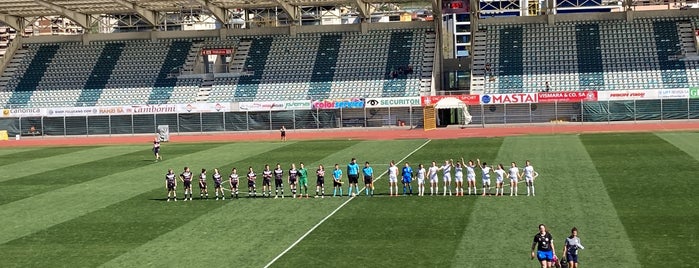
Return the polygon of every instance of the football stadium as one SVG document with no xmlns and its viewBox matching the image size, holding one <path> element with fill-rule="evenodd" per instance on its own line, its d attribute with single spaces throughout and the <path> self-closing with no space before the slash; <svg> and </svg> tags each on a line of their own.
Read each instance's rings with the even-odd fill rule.
<svg viewBox="0 0 699 268">
<path fill-rule="evenodd" d="M 698 265 L 699 179 L 699 4 L 681 0 L 424 0 L 0 0 L 0 267 L 580 267 L 694 267 Z"/>
</svg>

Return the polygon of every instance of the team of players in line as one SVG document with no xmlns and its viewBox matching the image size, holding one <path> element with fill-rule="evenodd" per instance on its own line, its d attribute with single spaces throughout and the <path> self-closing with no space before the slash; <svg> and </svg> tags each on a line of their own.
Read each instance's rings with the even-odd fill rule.
<svg viewBox="0 0 699 268">
<path fill-rule="evenodd" d="M 434 160 L 427 169 L 420 163 L 415 172 L 407 161 L 400 172 L 395 162 L 391 161 L 387 170 L 389 183 L 389 196 L 399 196 L 398 187 L 399 174 L 403 188 L 403 195 L 413 195 L 412 183 L 413 178 L 417 179 L 418 185 L 418 196 L 425 196 L 425 181 L 429 182 L 430 188 L 430 195 L 439 195 L 439 174 L 441 170 L 443 185 L 443 196 L 452 195 L 452 187 L 451 170 L 454 168 L 455 196 L 464 196 L 463 184 L 465 168 L 468 194 L 478 195 L 476 184 L 476 169 L 480 168 L 482 177 L 482 196 L 488 195 L 491 191 L 491 172 L 496 175 L 495 196 L 504 196 L 504 180 L 509 178 L 511 190 L 510 196 L 518 196 L 518 181 L 524 178 L 527 188 L 527 195 L 535 196 L 534 181 L 539 175 L 527 160 L 521 173 L 514 161 L 506 171 L 501 163 L 495 168 L 477 159 L 475 163 L 470 160 L 466 163 L 461 157 L 460 161 L 446 160 L 441 167 Z M 303 163 L 299 163 L 299 168 L 293 163 L 287 173 L 278 163 L 275 169 L 271 170 L 269 165 L 265 165 L 262 175 L 263 181 L 261 197 L 272 197 L 272 180 L 274 180 L 274 198 L 284 198 L 284 178 L 287 174 L 287 182 L 291 190 L 293 198 L 309 197 L 308 188 L 308 172 Z M 184 184 L 184 200 L 192 200 L 193 191 L 192 186 L 194 175 L 189 168 L 185 167 L 183 172 L 178 176 L 170 168 L 165 177 L 168 201 L 172 200 L 176 201 L 176 189 L 178 180 Z M 359 185 L 360 167 L 354 157 L 347 166 L 347 175 L 349 184 L 347 195 L 360 195 Z M 374 196 L 374 170 L 366 161 L 361 171 L 363 178 L 365 195 Z M 336 163 L 332 172 L 333 184 L 333 196 L 343 196 L 343 172 Z M 325 198 L 325 176 L 326 172 L 323 165 L 319 165 L 316 171 L 316 189 L 315 198 Z M 238 198 L 241 178 L 236 168 L 233 168 L 228 178 L 228 184 L 231 198 Z M 216 199 L 225 199 L 223 176 L 218 169 L 214 169 L 213 178 Z M 257 197 L 257 191 L 256 182 L 258 174 L 254 171 L 253 167 L 249 167 L 246 176 L 248 184 L 248 197 Z M 198 179 L 201 199 L 208 199 L 207 170 L 202 169 Z"/>
</svg>

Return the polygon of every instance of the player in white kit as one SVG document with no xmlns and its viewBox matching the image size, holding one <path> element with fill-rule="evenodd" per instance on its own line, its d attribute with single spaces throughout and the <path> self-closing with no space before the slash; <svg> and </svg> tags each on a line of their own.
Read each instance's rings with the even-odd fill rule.
<svg viewBox="0 0 699 268">
<path fill-rule="evenodd" d="M 451 172 L 452 164 L 449 160 L 445 160 L 445 164 L 441 167 L 439 169 L 443 171 L 444 192 L 444 196 L 448 195 L 447 194 L 447 192 L 450 196 L 452 195 L 451 186 Z"/>
<path fill-rule="evenodd" d="M 506 172 L 502 164 L 498 164 L 498 168 L 493 172 L 496 174 L 496 192 L 495 196 L 502 196 L 503 194 L 503 185 L 504 177 L 506 177 Z"/>
<path fill-rule="evenodd" d="M 518 181 L 521 177 L 521 175 L 519 172 L 519 168 L 517 167 L 515 162 L 512 162 L 509 171 L 508 177 L 510 180 L 510 185 L 511 189 L 510 196 L 517 196 L 518 188 L 517 190 L 517 185 Z"/>
<path fill-rule="evenodd" d="M 395 190 L 395 196 L 398 196 L 397 177 L 398 172 L 398 168 L 395 166 L 395 162 L 391 161 L 388 169 L 389 179 L 390 196 L 394 196 L 394 188 Z"/>
<path fill-rule="evenodd" d="M 424 186 L 426 174 L 426 171 L 423 165 L 424 164 L 420 164 L 419 163 L 417 172 L 418 188 L 418 196 L 424 196 L 424 191 L 425 187 Z"/>
<path fill-rule="evenodd" d="M 456 196 L 463 196 L 463 169 L 462 162 L 457 162 L 454 166 L 454 178 L 455 186 Z M 453 163 L 453 160 L 450 161 Z"/>
<path fill-rule="evenodd" d="M 525 178 L 525 183 L 527 187 L 527 196 L 535 196 L 534 184 L 534 180 L 538 177 L 539 174 L 534 169 L 531 165 L 530 161 L 526 159 L 525 163 L 525 167 L 523 169 L 523 176 L 521 176 Z"/>
<path fill-rule="evenodd" d="M 481 163 L 479 158 L 478 160 L 477 158 L 478 165 L 481 169 L 482 173 L 482 188 L 483 186 L 482 196 L 487 196 L 490 192 L 491 183 L 490 178 L 490 173 L 492 169 L 492 167 L 487 166 L 486 162 Z M 474 191 L 475 189 L 475 181 L 474 183 Z"/>
<path fill-rule="evenodd" d="M 432 164 L 428 171 L 428 176 L 430 183 L 430 191 L 431 195 L 437 194 L 438 196 L 438 175 L 439 167 L 436 166 L 436 162 L 432 160 Z"/>
<path fill-rule="evenodd" d="M 476 178 L 475 169 L 476 166 L 472 160 L 469 160 L 466 166 L 465 166 L 467 173 L 467 185 L 469 193 L 470 196 L 472 191 L 475 196 L 477 194 L 476 181 L 475 176 Z M 479 166 L 480 164 L 480 160 L 478 159 L 476 160 L 479 162 Z M 462 162 L 464 162 L 463 158 L 462 157 Z M 463 194 L 463 189 L 462 191 L 462 196 Z"/>
</svg>

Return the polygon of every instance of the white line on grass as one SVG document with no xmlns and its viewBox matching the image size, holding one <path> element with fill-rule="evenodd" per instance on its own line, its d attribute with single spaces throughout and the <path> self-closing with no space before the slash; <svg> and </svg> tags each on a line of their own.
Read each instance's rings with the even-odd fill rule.
<svg viewBox="0 0 699 268">
<path fill-rule="evenodd" d="M 352 196 L 344 202 L 338 207 L 320 221 L 305 233 L 287 248 L 268 263 L 263 267 L 267 268 L 269 267 L 294 247 L 318 227 L 322 224 L 348 203 L 356 197 Z M 432 140 L 428 140 L 407 155 L 402 159 L 397 162 L 402 162 L 413 154 L 421 149 L 428 144 Z M 374 181 L 376 181 L 388 172 L 386 170 L 377 177 Z"/>
</svg>

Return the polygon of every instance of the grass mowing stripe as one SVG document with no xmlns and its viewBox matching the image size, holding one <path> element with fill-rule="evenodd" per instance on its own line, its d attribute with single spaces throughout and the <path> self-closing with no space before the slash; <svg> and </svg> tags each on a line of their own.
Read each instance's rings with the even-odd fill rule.
<svg viewBox="0 0 699 268">
<path fill-rule="evenodd" d="M 37 150 L 41 150 L 41 148 L 33 148 L 13 147 L 9 147 L 5 148 L 0 148 L 0 159 L 3 160 L 1 163 L 5 164 L 4 163 L 5 159 L 1 158 L 7 155 L 11 156 L 7 158 L 13 158 L 12 156 L 13 154 L 17 154 L 19 155 L 29 153 L 32 151 Z"/>
<path fill-rule="evenodd" d="M 0 168 L 11 170 L 23 170 L 22 168 L 31 165 L 31 166 L 42 167 L 44 159 L 54 159 L 62 157 L 64 155 L 68 155 L 72 153 L 75 153 L 86 150 L 94 149 L 96 147 L 80 146 L 75 147 L 55 147 L 43 148 L 22 152 L 13 153 L 0 156 Z M 6 177 L 6 175 L 0 173 L 0 181 L 3 181 Z"/>
<path fill-rule="evenodd" d="M 210 212 L 180 227 L 126 253 L 104 264 L 105 267 L 119 267 L 130 266 L 135 267 L 147 265 L 162 266 L 180 266 L 190 264 L 200 266 L 261 266 L 266 259 L 256 255 L 262 252 L 272 254 L 297 237 L 303 228 L 319 220 L 340 203 L 340 199 L 335 200 L 331 199 L 295 200 L 289 198 L 290 192 L 287 185 L 286 198 L 282 200 L 266 199 L 252 199 L 244 198 L 232 201 L 218 201 L 230 203 L 224 207 Z M 345 160 L 351 151 L 362 150 L 374 147 L 373 143 L 354 141 L 309 141 L 251 157 L 235 163 L 245 166 L 261 167 L 265 163 L 275 164 L 281 162 L 285 170 L 289 168 L 289 163 L 303 161 L 307 163 L 333 163 Z M 159 252 L 179 249 L 180 244 L 171 241 L 185 240 L 189 243 L 199 245 L 206 248 L 213 248 L 220 245 L 229 245 L 227 250 L 213 253 L 210 258 L 193 262 L 189 256 L 185 255 L 161 258 Z M 200 232 L 190 232 L 197 227 L 211 235 L 202 236 Z M 200 222 L 222 223 L 208 225 L 202 229 Z M 255 249 L 255 255 L 251 256 L 249 249 Z M 215 239 L 216 234 L 224 234 Z M 316 180 L 311 180 L 313 185 Z"/>
<path fill-rule="evenodd" d="M 655 135 L 663 139 L 667 142 L 673 145 L 687 154 L 693 157 L 694 159 L 699 160 L 699 143 L 695 142 L 699 139 L 699 133 L 693 132 L 663 132 L 661 133 L 655 133 Z"/>
<path fill-rule="evenodd" d="M 143 149 L 143 146 L 109 146 L 105 147 L 76 147 L 80 150 L 62 150 L 62 148 L 48 148 L 44 150 L 52 151 L 52 155 L 50 156 L 25 159 L 21 162 L 0 166 L 0 182 L 4 182 L 23 177 L 35 175 L 69 166 L 81 164 L 97 160 L 105 159 L 116 155 L 120 155 L 134 152 Z M 37 179 L 51 179 L 55 177 L 51 176 L 49 177 L 40 177 Z M 75 170 L 78 173 L 83 171 Z"/>
<path fill-rule="evenodd" d="M 508 267 L 524 267 L 536 263 L 529 258 L 532 238 L 536 232 L 538 224 L 543 223 L 547 225 L 553 235 L 558 256 L 562 256 L 564 238 L 569 235 L 570 228 L 574 226 L 579 228 L 582 241 L 586 248 L 580 255 L 580 260 L 584 265 L 592 267 L 611 266 L 622 266 L 639 267 L 638 260 L 628 237 L 590 157 L 577 136 L 539 136 L 507 137 L 504 141 L 493 164 L 501 163 L 507 168 L 512 161 L 516 161 L 521 170 L 528 158 L 541 176 L 535 181 L 536 197 L 526 197 L 526 184 L 519 183 L 519 197 L 508 197 L 510 188 L 505 187 L 505 197 L 478 197 L 470 216 L 470 221 L 464 233 L 452 266 L 457 267 L 481 267 L 485 266 Z M 481 180 L 477 178 L 477 185 L 481 187 Z"/>
<path fill-rule="evenodd" d="M 187 209 L 189 213 L 173 213 L 173 208 L 169 203 L 152 201 L 148 199 L 162 194 L 162 189 L 155 189 L 89 213 L 66 222 L 61 223 L 39 231 L 33 234 L 0 245 L 0 251 L 3 255 L 3 267 L 95 267 L 106 261 L 161 235 L 188 223 L 202 215 L 226 204 L 213 202 L 178 202 L 181 209 Z M 204 236 L 205 233 L 197 232 L 197 227 L 207 226 L 206 223 L 196 222 L 196 226 L 181 231 L 186 232 L 194 232 Z M 193 245 L 179 240 L 169 242 L 177 245 L 179 250 L 187 252 L 181 248 Z M 208 235 L 208 239 L 215 239 L 214 235 Z M 161 251 L 157 256 L 165 258 Z M 148 264 L 143 264 L 139 267 L 148 266 Z"/>
<path fill-rule="evenodd" d="M 376 196 L 372 198 L 361 197 L 355 199 L 332 217 L 327 220 L 286 254 L 275 262 L 274 266 L 292 267 L 303 266 L 318 266 L 351 267 L 367 265 L 374 266 L 441 266 L 450 261 L 456 244 L 451 242 L 460 235 L 464 224 L 459 224 L 464 220 L 460 216 L 469 210 L 471 202 L 455 202 L 457 199 L 440 197 L 390 197 Z M 407 158 L 413 165 L 420 162 L 427 163 L 436 160 L 458 157 L 456 153 L 444 148 L 471 148 L 480 142 L 469 140 L 434 140 Z M 375 185 L 378 194 L 384 195 L 388 192 L 386 179 Z M 405 249 L 406 254 L 400 254 L 400 249 Z M 384 170 L 376 169 L 377 173 Z"/>
<path fill-rule="evenodd" d="M 197 150 L 189 154 L 178 156 L 167 156 L 166 160 L 155 164 L 149 164 L 144 167 L 115 173 L 111 175 L 67 187 L 0 206 L 0 225 L 6 229 L 0 235 L 0 244 L 35 232 L 72 219 L 151 190 L 155 188 L 163 187 L 163 177 L 166 169 L 170 167 L 179 169 L 183 166 L 199 167 L 214 165 L 219 165 L 241 159 L 246 155 L 256 154 L 282 146 L 278 144 L 267 144 L 241 143 L 224 145 L 203 143 L 196 146 Z M 85 195 L 91 195 L 90 202 L 85 201 Z M 234 149 L 238 154 L 230 154 Z M 144 179 L 145 176 L 152 179 Z"/>
<path fill-rule="evenodd" d="M 0 190 L 0 205 L 6 204 L 15 201 L 61 188 L 84 182 L 112 174 L 116 169 L 127 170 L 141 167 L 146 163 L 150 163 L 154 160 L 133 161 L 144 156 L 149 156 L 150 149 L 132 152 L 134 148 L 129 149 L 120 147 L 108 148 L 97 148 L 99 154 L 90 154 L 79 157 L 66 158 L 71 160 L 75 165 L 67 165 L 61 168 L 46 171 L 17 178 L 3 182 L 3 186 Z M 179 154 L 185 153 L 192 148 L 182 146 L 169 147 L 169 153 Z M 5 171 L 0 167 L 0 173 L 8 173 L 12 175 L 13 171 Z M 56 162 L 49 165 L 54 166 L 58 165 Z M 63 162 L 61 158 L 54 161 Z M 112 156 L 107 158 L 101 158 L 104 156 Z"/>
<path fill-rule="evenodd" d="M 641 265 L 645 267 L 689 267 L 696 263 L 696 253 L 699 249 L 696 242 L 699 229 L 699 198 L 694 191 L 699 187 L 699 181 L 695 178 L 699 171 L 699 161 L 666 141 L 653 134 L 646 134 L 606 135 L 584 135 L 582 139 L 604 181 L 607 190 L 636 250 Z M 687 149 L 697 154 L 695 147 Z M 693 134 L 688 138 L 696 138 Z"/>
<path fill-rule="evenodd" d="M 277 260 L 283 256 L 290 250 L 293 248 L 307 236 L 311 233 L 319 226 L 336 213 L 356 197 L 352 196 L 348 200 L 344 202 L 329 214 L 312 227 L 305 233 L 295 241 L 288 247 L 264 266 L 265 268 L 269 267 L 274 264 Z M 427 140 L 427 141 L 412 151 L 407 155 L 403 158 L 398 161 L 399 162 L 403 161 L 422 148 L 432 140 Z M 377 176 L 373 181 L 379 180 L 382 176 L 386 174 L 386 171 Z M 351 195 L 351 189 L 348 188 L 348 195 Z M 363 189 L 367 187 L 361 188 Z"/>
</svg>

